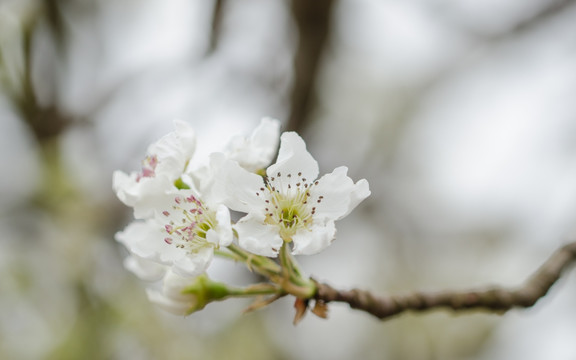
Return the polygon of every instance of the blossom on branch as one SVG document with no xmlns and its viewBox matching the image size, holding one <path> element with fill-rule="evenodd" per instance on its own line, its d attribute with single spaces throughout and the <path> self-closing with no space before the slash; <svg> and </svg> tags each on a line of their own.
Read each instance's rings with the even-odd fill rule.
<svg viewBox="0 0 576 360">
<path fill-rule="evenodd" d="M 344 217 L 370 194 L 367 181 L 363 179 L 355 183 L 347 176 L 347 167 L 340 167 L 318 179 L 318 164 L 306 149 L 304 141 L 295 133 L 289 132 L 279 136 L 280 122 L 265 117 L 249 137 L 233 137 L 225 150 L 210 154 L 208 162 L 193 158 L 196 142 L 194 133 L 189 125 L 180 121 L 174 121 L 175 130 L 151 145 L 140 171 L 129 174 L 118 171 L 114 173 L 113 187 L 121 201 L 134 208 L 134 221 L 115 236 L 131 252 L 124 262 L 125 267 L 143 280 L 149 282 L 147 293 L 150 300 L 169 312 L 186 315 L 203 308 L 208 303 L 234 297 L 265 295 L 270 298 L 254 302 L 258 306 L 267 304 L 288 293 L 304 300 L 316 294 L 317 285 L 300 270 L 287 245 L 292 243 L 292 254 L 314 254 L 326 248 L 335 238 L 335 221 Z M 226 283 L 209 280 L 206 272 L 215 255 L 234 261 L 244 262 L 249 269 L 266 277 L 270 281 L 242 288 L 229 287 Z M 242 212 L 246 215 L 235 223 L 231 221 L 230 209 Z M 280 148 L 276 163 L 270 166 L 279 144 Z M 279 262 L 266 258 L 281 255 Z M 238 244 L 233 244 L 234 236 L 238 237 Z"/>
<path fill-rule="evenodd" d="M 147 278 L 142 274 L 153 273 L 153 265 L 158 264 L 165 266 L 181 276 L 188 277 L 194 277 L 204 272 L 213 258 L 214 250 L 231 244 L 233 237 L 228 208 L 223 205 L 210 206 L 194 195 L 192 190 L 181 190 L 179 194 L 172 197 L 173 205 L 168 208 L 163 208 L 161 213 L 150 219 L 132 222 L 126 229 L 116 235 L 117 240 L 125 245 L 136 258 L 132 262 L 132 271 L 141 278 Z"/>
<path fill-rule="evenodd" d="M 182 121 L 174 120 L 175 130 L 149 146 L 146 157 L 143 162 L 141 171 L 128 174 L 121 171 L 115 171 L 113 175 L 113 187 L 119 199 L 125 204 L 134 208 L 134 216 L 138 219 L 143 219 L 151 217 L 157 208 L 160 201 L 166 199 L 165 195 L 176 191 L 178 183 L 194 153 L 196 144 L 196 137 L 190 125 Z"/>
<path fill-rule="evenodd" d="M 315 254 L 326 248 L 335 238 L 336 229 L 334 222 L 346 216 L 363 200 L 370 195 L 368 183 L 364 178 L 355 184 L 347 175 L 347 167 L 340 167 L 318 179 L 318 164 L 307 150 L 304 142 L 300 136 L 293 132 L 287 132 L 282 135 L 280 149 L 276 163 L 267 168 L 265 177 L 249 172 L 239 166 L 236 162 L 228 160 L 217 154 L 212 156 L 213 163 L 222 165 L 217 179 L 220 191 L 225 195 L 223 201 L 230 209 L 248 213 L 233 226 L 238 234 L 240 246 L 253 253 L 266 256 L 276 256 L 284 243 L 293 243 L 292 254 Z"/>
</svg>

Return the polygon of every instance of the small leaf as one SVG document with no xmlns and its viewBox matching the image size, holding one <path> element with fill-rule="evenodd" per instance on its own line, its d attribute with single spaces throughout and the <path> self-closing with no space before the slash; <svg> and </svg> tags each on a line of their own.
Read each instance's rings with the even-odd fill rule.
<svg viewBox="0 0 576 360">
<path fill-rule="evenodd" d="M 268 305 L 277 300 L 285 295 L 286 294 L 279 294 L 266 298 L 258 297 L 251 305 L 243 310 L 243 313 L 246 313 L 261 309 L 262 308 Z"/>
<path fill-rule="evenodd" d="M 308 301 L 309 300 L 305 299 L 296 298 L 294 305 L 294 307 L 296 310 L 295 316 L 293 322 L 294 325 L 296 325 L 302 320 L 306 313 L 306 311 L 308 307 Z"/>
<path fill-rule="evenodd" d="M 328 307 L 326 303 L 322 300 L 316 300 L 314 308 L 311 311 L 317 316 L 321 318 L 326 319 L 328 316 Z"/>
</svg>

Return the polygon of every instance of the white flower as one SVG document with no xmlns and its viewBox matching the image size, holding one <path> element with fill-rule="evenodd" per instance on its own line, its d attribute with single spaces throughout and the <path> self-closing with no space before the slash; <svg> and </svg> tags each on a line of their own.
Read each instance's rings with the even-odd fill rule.
<svg viewBox="0 0 576 360">
<path fill-rule="evenodd" d="M 233 137 L 228 144 L 228 148 L 225 154 L 227 158 L 235 161 L 243 168 L 251 172 L 256 172 L 265 168 L 272 162 L 273 158 L 276 153 L 278 146 L 280 131 L 280 121 L 270 118 L 263 118 L 258 126 L 252 133 L 250 137 L 238 136 Z"/>
<path fill-rule="evenodd" d="M 170 271 L 166 273 L 166 274 L 163 280 L 161 291 L 149 288 L 146 289 L 149 300 L 164 310 L 176 315 L 187 315 L 196 310 L 199 306 L 199 302 L 196 294 L 188 294 L 183 292 L 194 280 L 194 278 L 183 277 Z"/>
<path fill-rule="evenodd" d="M 293 242 L 293 254 L 312 254 L 320 252 L 332 242 L 336 231 L 334 222 L 346 216 L 364 199 L 370 195 L 368 183 L 364 178 L 355 184 L 347 175 L 347 167 L 341 167 L 317 180 L 318 172 L 318 164 L 308 152 L 303 140 L 294 131 L 282 134 L 279 154 L 276 162 L 267 169 L 265 178 L 247 171 L 234 162 L 224 159 L 217 154 L 212 155 L 212 161 L 217 164 L 221 164 L 221 172 L 217 178 L 220 191 L 224 194 L 224 201 L 231 209 L 247 213 L 234 227 L 238 234 L 240 246 L 253 253 L 266 256 L 276 256 L 284 242 Z"/>
<path fill-rule="evenodd" d="M 174 120 L 175 130 L 149 146 L 147 153 L 140 172 L 134 172 L 129 175 L 120 171 L 113 172 L 113 188 L 116 192 L 119 199 L 125 204 L 134 208 L 134 216 L 138 219 L 150 218 L 162 200 L 166 199 L 165 195 L 177 190 L 175 183 L 183 174 L 194 152 L 196 143 L 195 135 L 190 125 L 182 121 Z"/>
<path fill-rule="evenodd" d="M 127 226 L 125 230 L 116 234 L 116 239 L 125 245 L 135 258 L 127 262 L 129 269 L 145 280 L 148 276 L 154 273 L 150 262 L 166 266 L 179 275 L 186 277 L 192 277 L 204 272 L 210 263 L 217 248 L 230 245 L 233 239 L 229 210 L 223 205 L 209 206 L 195 195 L 194 190 L 180 190 L 178 195 L 164 195 L 171 198 L 172 205 L 161 210 L 154 218 L 143 221 L 136 221 Z"/>
<path fill-rule="evenodd" d="M 229 142 L 226 150 L 218 158 L 220 162 L 229 159 L 235 161 L 241 167 L 252 173 L 262 172 L 272 161 L 277 151 L 279 141 L 280 121 L 269 118 L 263 118 L 257 128 L 253 131 L 249 137 L 241 136 L 235 136 Z M 192 179 L 196 188 L 199 189 L 203 196 L 222 200 L 222 194 L 214 187 L 216 174 L 221 164 L 211 160 L 208 164 L 198 167 L 189 167 L 187 175 Z"/>
</svg>

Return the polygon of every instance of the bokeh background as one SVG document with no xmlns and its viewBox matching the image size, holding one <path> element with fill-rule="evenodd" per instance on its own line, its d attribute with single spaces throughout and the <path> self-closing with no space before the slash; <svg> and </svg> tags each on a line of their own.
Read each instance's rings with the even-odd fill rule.
<svg viewBox="0 0 576 360">
<path fill-rule="evenodd" d="M 142 284 L 121 265 L 126 252 L 112 237 L 131 220 L 132 213 L 116 199 L 111 189 L 111 172 L 137 170 L 148 144 L 171 130 L 174 117 L 188 121 L 196 128 L 202 149 L 218 149 L 234 134 L 248 134 L 264 115 L 283 120 L 283 129 L 300 131 L 324 172 L 346 164 L 353 179 L 368 178 L 373 195 L 338 225 L 338 239 L 322 254 L 299 259 L 310 274 L 339 288 L 361 287 L 384 293 L 478 287 L 491 284 L 517 286 L 574 232 L 576 211 L 576 1 L 564 0 L 291 0 L 0 0 L 0 359 L 232 359 L 576 359 L 576 273 L 566 274 L 533 309 L 512 311 L 503 316 L 481 312 L 407 314 L 382 322 L 338 304 L 331 305 L 328 321 L 309 315 L 294 328 L 292 302 L 286 298 L 259 312 L 240 315 L 248 301 L 234 300 L 209 305 L 204 311 L 185 318 L 164 313 L 147 302 Z M 241 267 L 217 263 L 215 277 L 243 282 L 251 276 Z"/>
</svg>

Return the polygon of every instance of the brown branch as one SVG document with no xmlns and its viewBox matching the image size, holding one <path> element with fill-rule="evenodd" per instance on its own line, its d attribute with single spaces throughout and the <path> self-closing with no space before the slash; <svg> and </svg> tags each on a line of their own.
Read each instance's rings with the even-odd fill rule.
<svg viewBox="0 0 576 360">
<path fill-rule="evenodd" d="M 576 261 L 576 241 L 562 247 L 552 254 L 548 260 L 518 289 L 509 289 L 497 287 L 467 291 L 419 292 L 404 295 L 374 296 L 371 292 L 357 289 L 343 291 L 337 290 L 326 284 L 318 283 L 318 291 L 314 297 L 317 301 L 330 302 L 347 302 L 351 308 L 364 311 L 380 319 L 384 319 L 401 313 L 408 310 L 423 311 L 438 308 L 450 308 L 456 311 L 470 309 L 481 309 L 503 313 L 515 307 L 527 308 L 533 306 L 539 299 L 543 297 L 569 266 Z"/>
</svg>

